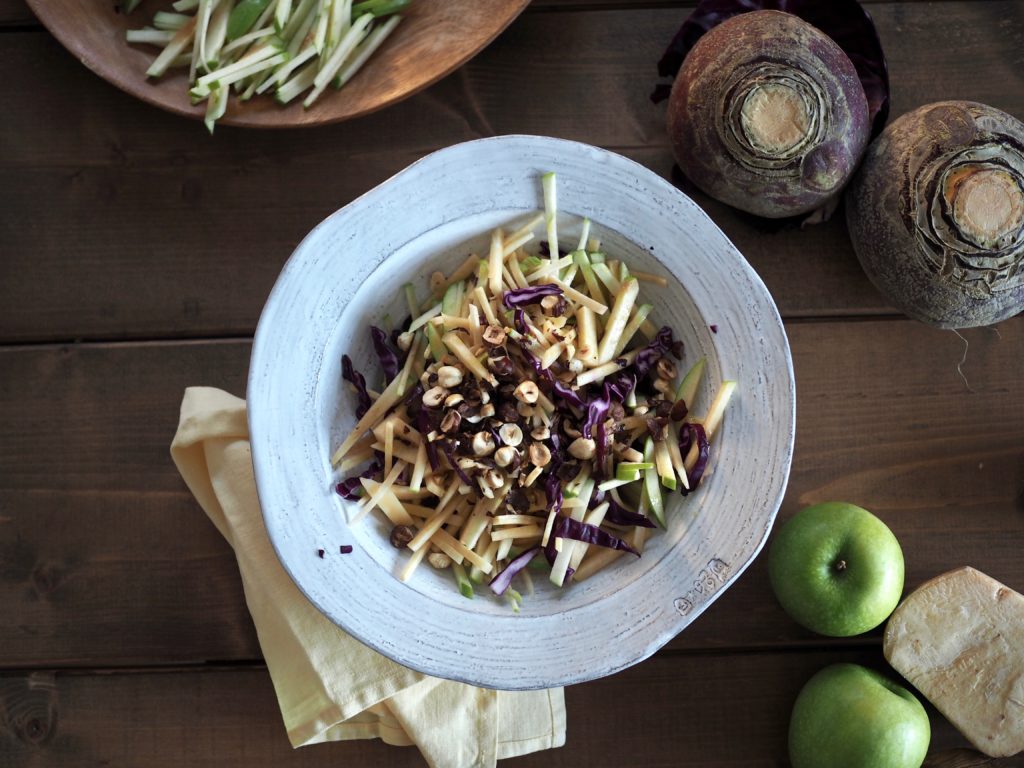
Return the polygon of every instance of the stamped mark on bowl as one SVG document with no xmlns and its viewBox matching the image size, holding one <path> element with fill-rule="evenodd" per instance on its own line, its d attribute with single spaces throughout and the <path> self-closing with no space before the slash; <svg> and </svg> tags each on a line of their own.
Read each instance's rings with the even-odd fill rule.
<svg viewBox="0 0 1024 768">
<path fill-rule="evenodd" d="M 682 597 L 677 597 L 673 602 L 674 607 L 682 616 L 686 616 L 699 604 L 706 601 L 726 581 L 731 570 L 731 566 L 719 558 L 713 558 L 708 563 L 706 567 L 700 571 L 693 583 L 693 588 Z"/>
</svg>

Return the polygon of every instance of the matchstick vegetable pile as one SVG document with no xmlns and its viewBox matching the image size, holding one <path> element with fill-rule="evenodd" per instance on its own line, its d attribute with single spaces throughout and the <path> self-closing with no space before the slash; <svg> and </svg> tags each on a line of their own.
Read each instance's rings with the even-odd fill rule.
<svg viewBox="0 0 1024 768">
<path fill-rule="evenodd" d="M 390 333 L 374 326 L 370 332 L 387 384 L 379 394 L 372 391 L 345 355 L 342 373 L 358 396 L 357 425 L 334 453 L 331 464 L 343 475 L 370 465 L 336 487 L 344 498 L 360 501 L 350 525 L 375 509 L 387 517 L 392 544 L 411 553 L 399 577 L 406 581 L 425 558 L 435 568 L 452 570 L 459 589 L 469 598 L 486 577 L 493 593 L 506 596 L 518 611 L 521 596 L 511 585 L 517 575 L 531 589 L 529 570 L 542 566 L 555 586 L 585 579 L 627 553 L 639 557 L 649 530 L 665 524 L 666 492 L 693 492 L 707 470 L 711 441 L 737 384 L 723 381 L 702 419 L 690 413 L 706 366 L 702 357 L 677 384 L 684 348 L 668 326 L 656 327 L 649 318 L 656 308 L 641 301 L 641 282 L 667 284 L 665 277 L 636 271 L 603 253 L 586 220 L 571 252 L 558 248 L 556 178 L 549 173 L 543 177 L 545 212 L 514 232 L 494 231 L 487 257 L 472 255 L 450 275 L 434 273 L 425 303 L 410 283 L 404 289 L 410 319 Z M 536 255 L 525 250 L 543 224 L 547 236 Z"/>
</svg>

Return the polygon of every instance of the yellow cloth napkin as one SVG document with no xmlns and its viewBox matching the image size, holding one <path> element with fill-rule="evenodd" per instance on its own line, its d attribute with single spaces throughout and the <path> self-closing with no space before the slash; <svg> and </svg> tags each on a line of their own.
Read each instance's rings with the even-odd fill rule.
<svg viewBox="0 0 1024 768">
<path fill-rule="evenodd" d="M 431 768 L 481 768 L 495 765 L 497 760 L 565 744 L 564 689 L 522 692 L 493 691 L 427 676 L 394 663 L 344 633 L 308 602 L 281 566 L 267 536 L 259 508 L 252 467 L 244 400 L 214 388 L 195 387 L 185 390 L 178 428 L 170 452 L 184 480 L 216 527 L 235 550 L 247 602 L 279 702 L 288 736 L 293 747 L 322 742 L 376 737 L 391 745 L 417 745 Z"/>
</svg>

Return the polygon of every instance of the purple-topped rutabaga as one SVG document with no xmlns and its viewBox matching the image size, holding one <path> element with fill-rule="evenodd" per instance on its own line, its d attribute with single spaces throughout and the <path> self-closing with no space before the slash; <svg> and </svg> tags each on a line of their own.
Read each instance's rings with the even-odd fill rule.
<svg viewBox="0 0 1024 768">
<path fill-rule="evenodd" d="M 849 231 L 857 255 L 870 280 L 898 309 L 923 322 L 945 328 L 962 328 L 993 324 L 1024 311 L 1024 123 L 997 109 L 973 102 L 949 101 L 922 106 L 893 122 L 871 146 L 847 196 L 846 211 Z"/>
<path fill-rule="evenodd" d="M 827 35 L 793 15 L 765 9 L 735 16 L 706 32 L 687 55 L 672 87 L 668 110 L 668 130 L 677 162 L 685 175 L 704 192 L 735 207 L 770 219 L 809 213 L 833 201 L 853 175 L 869 141 L 871 125 L 867 100 L 856 69 L 842 49 Z"/>
</svg>

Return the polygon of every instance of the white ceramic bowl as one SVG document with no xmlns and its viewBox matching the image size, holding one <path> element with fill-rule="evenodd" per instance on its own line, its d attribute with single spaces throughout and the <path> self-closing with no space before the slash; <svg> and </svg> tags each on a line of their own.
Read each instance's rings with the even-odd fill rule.
<svg viewBox="0 0 1024 768">
<path fill-rule="evenodd" d="M 695 620 L 744 570 L 764 544 L 783 496 L 791 463 L 795 416 L 794 378 L 786 334 L 769 293 L 741 255 L 697 205 L 654 173 L 621 156 L 579 143 L 533 136 L 507 136 L 468 142 L 431 154 L 327 218 L 304 239 L 286 264 L 262 312 L 252 353 L 248 392 L 253 461 L 266 527 L 282 564 L 312 603 L 347 632 L 399 663 L 430 674 L 494 688 L 527 689 L 575 683 L 607 675 L 646 658 Z M 470 252 L 485 253 L 494 226 L 514 227 L 543 207 L 540 176 L 549 170 L 557 173 L 560 229 L 570 241 L 583 215 L 590 218 L 607 254 L 625 259 L 632 268 L 669 275 L 669 288 L 643 284 L 656 325 L 669 324 L 686 344 L 685 365 L 706 354 L 709 371 L 694 410 L 701 413 L 722 379 L 737 379 L 738 389 L 712 447 L 710 473 L 694 495 L 668 497 L 668 531 L 651 536 L 641 559 L 626 556 L 592 579 L 559 591 L 541 578 L 519 614 L 485 593 L 467 601 L 456 589 L 450 572 L 421 567 L 407 584 L 396 577 L 407 555 L 388 544 L 388 526 L 374 514 L 350 529 L 344 501 L 334 493 L 329 455 L 354 425 L 354 397 L 341 380 L 340 358 L 346 352 L 367 376 L 379 376 L 367 329 L 386 315 L 406 317 L 400 286 L 413 279 L 425 296 L 427 277 L 434 269 L 451 270 Z M 343 543 L 355 546 L 351 555 L 338 554 Z"/>
</svg>

